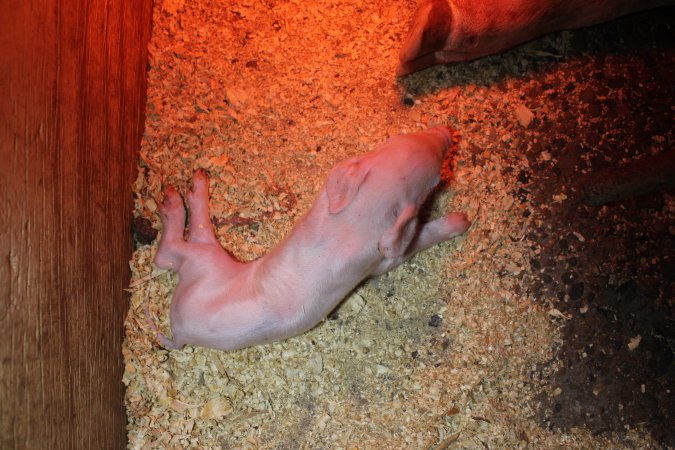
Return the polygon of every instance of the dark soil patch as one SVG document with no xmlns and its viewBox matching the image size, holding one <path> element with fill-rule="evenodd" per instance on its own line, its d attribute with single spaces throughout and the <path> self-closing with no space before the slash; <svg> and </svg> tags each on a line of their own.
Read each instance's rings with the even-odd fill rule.
<svg viewBox="0 0 675 450">
<path fill-rule="evenodd" d="M 593 208 L 581 203 L 579 181 L 584 173 L 619 166 L 641 157 L 673 149 L 673 119 L 675 64 L 673 21 L 675 8 L 657 10 L 586 30 L 573 31 L 569 52 L 557 66 L 557 81 L 543 72 L 522 81 L 530 86 L 525 101 L 532 110 L 544 104 L 555 113 L 535 122 L 531 129 L 523 131 L 523 139 L 531 170 L 516 175 L 522 186 L 517 197 L 531 203 L 538 226 L 526 235 L 534 255 L 524 286 L 536 297 L 557 299 L 551 306 L 567 316 L 563 330 L 563 343 L 549 365 L 535 374 L 548 389 L 541 396 L 541 421 L 554 428 L 586 427 L 599 434 L 644 425 L 662 444 L 675 447 L 675 367 L 672 356 L 675 350 L 675 225 L 673 221 L 673 193 L 654 193 Z"/>
</svg>

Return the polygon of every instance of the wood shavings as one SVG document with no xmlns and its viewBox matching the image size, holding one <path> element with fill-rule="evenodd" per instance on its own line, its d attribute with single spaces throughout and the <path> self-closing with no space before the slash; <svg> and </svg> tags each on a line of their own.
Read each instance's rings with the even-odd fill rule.
<svg viewBox="0 0 675 450">
<path fill-rule="evenodd" d="M 514 113 L 517 120 L 519 124 L 525 128 L 529 127 L 534 119 L 534 113 L 524 105 L 520 104 L 515 107 Z"/>
<path fill-rule="evenodd" d="M 216 398 L 207 402 L 202 408 L 200 414 L 200 418 L 204 420 L 221 419 L 233 412 L 233 408 L 229 399 L 225 398 Z"/>
<path fill-rule="evenodd" d="M 362 284 L 326 321 L 300 337 L 229 353 L 191 347 L 169 353 L 154 342 L 155 331 L 145 316 L 145 307 L 161 332 L 168 333 L 168 312 L 176 275 L 151 269 L 156 245 L 139 247 L 130 264 L 133 275 L 124 349 L 129 448 L 485 448 L 550 447 L 599 448 L 610 446 L 611 440 L 580 429 L 555 433 L 535 421 L 532 368 L 549 360 L 559 340 L 558 327 L 545 308 L 519 289 L 521 272 L 529 266 L 530 250 L 523 238 L 527 229 L 526 207 L 517 198 L 514 174 L 529 164 L 518 152 L 509 105 L 518 103 L 519 93 L 509 78 L 504 81 L 506 93 L 485 85 L 496 76 L 490 67 L 436 68 L 401 81 L 394 80 L 397 51 L 415 5 L 411 0 L 395 5 L 380 1 L 257 2 L 205 0 L 193 1 L 165 0 L 156 4 L 149 76 L 146 129 L 136 184 L 136 212 L 161 228 L 157 211 L 163 184 L 171 183 L 185 192 L 192 172 L 200 167 L 209 170 L 212 216 L 219 242 L 241 261 L 259 257 L 280 241 L 313 200 L 330 168 L 337 162 L 369 150 L 394 134 L 444 122 L 459 129 L 453 158 L 428 211 L 432 218 L 453 210 L 466 211 L 474 222 L 469 234 L 426 251 L 391 272 Z"/>
<path fill-rule="evenodd" d="M 627 346 L 630 351 L 633 351 L 637 349 L 640 344 L 642 338 L 639 334 L 630 340 Z"/>
</svg>

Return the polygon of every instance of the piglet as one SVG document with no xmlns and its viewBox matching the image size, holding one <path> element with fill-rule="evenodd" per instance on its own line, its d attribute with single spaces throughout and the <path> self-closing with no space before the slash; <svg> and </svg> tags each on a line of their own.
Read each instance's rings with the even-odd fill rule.
<svg viewBox="0 0 675 450">
<path fill-rule="evenodd" d="M 451 213 L 427 223 L 420 223 L 418 213 L 422 204 L 440 180 L 439 171 L 451 142 L 449 129 L 439 126 L 420 133 L 394 136 L 370 153 L 341 162 L 333 168 L 312 207 L 282 242 L 267 255 L 249 263 L 236 262 L 217 242 L 209 215 L 208 177 L 204 171 L 193 174 L 192 189 L 186 194 L 191 218 L 188 239 L 183 239 L 186 213 L 180 194 L 172 187 L 166 188 L 160 211 L 163 228 L 155 263 L 158 267 L 179 272 L 179 281 L 173 295 L 170 316 L 173 339 L 158 334 L 159 341 L 167 348 L 179 349 L 188 344 L 223 350 L 232 350 L 291 337 L 309 330 L 328 315 L 344 297 L 366 277 L 381 274 L 398 265 L 413 254 L 465 232 L 471 224 L 463 213 Z"/>
<path fill-rule="evenodd" d="M 399 55 L 400 63 L 397 69 L 397 75 L 402 76 L 434 65 L 472 60 L 508 49 L 522 43 L 559 30 L 579 28 L 611 20 L 627 14 L 660 6 L 675 4 L 675 0 L 554 0 L 422 0 L 415 11 L 410 29 Z"/>
</svg>

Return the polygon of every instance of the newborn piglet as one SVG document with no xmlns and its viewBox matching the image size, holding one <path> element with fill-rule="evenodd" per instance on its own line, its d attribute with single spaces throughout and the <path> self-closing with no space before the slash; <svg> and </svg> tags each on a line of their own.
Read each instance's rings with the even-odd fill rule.
<svg viewBox="0 0 675 450">
<path fill-rule="evenodd" d="M 427 223 L 419 223 L 418 213 L 422 204 L 440 180 L 440 168 L 451 142 L 451 133 L 445 127 L 435 127 L 420 133 L 394 136 L 374 151 L 342 162 L 332 169 L 325 184 L 308 213 L 301 218 L 285 240 L 265 256 L 248 263 L 237 262 L 217 242 L 209 215 L 208 177 L 204 171 L 197 171 L 192 178 L 192 189 L 186 194 L 191 218 L 188 238 L 184 239 L 186 213 L 180 194 L 172 187 L 166 188 L 160 211 L 163 228 L 155 263 L 158 267 L 179 272 L 179 281 L 173 295 L 170 316 L 173 338 L 169 339 L 159 333 L 159 340 L 167 348 L 179 349 L 188 344 L 223 350 L 232 350 L 291 337 L 309 330 L 329 314 L 344 297 L 366 277 L 386 272 L 417 252 L 463 233 L 471 225 L 463 213 L 451 213 Z"/>
</svg>

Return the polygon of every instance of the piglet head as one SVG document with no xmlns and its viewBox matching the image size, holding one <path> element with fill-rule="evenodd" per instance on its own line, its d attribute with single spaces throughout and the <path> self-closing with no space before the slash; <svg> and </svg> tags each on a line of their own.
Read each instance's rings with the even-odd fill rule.
<svg viewBox="0 0 675 450">
<path fill-rule="evenodd" d="M 438 183 L 440 179 L 440 170 L 444 159 L 447 154 L 452 142 L 452 134 L 445 126 L 437 126 L 421 132 L 402 135 L 393 137 L 383 148 L 387 150 L 384 158 L 386 162 L 382 165 L 391 173 L 399 173 L 408 189 L 420 192 L 416 197 L 416 202 L 422 202 L 430 192 Z"/>
<path fill-rule="evenodd" d="M 381 202 L 388 198 L 393 202 L 401 204 L 420 204 L 438 183 L 440 168 L 452 141 L 451 131 L 442 126 L 438 126 L 422 132 L 394 136 L 376 150 L 363 156 L 344 161 L 334 168 L 327 180 L 326 189 L 329 201 L 329 212 L 336 215 L 358 198 L 367 201 L 377 199 Z"/>
<path fill-rule="evenodd" d="M 399 263 L 410 246 L 418 229 L 418 215 L 420 208 L 440 180 L 440 169 L 452 141 L 452 133 L 442 125 L 420 132 L 393 136 L 377 149 L 364 155 L 344 161 L 336 166 L 328 176 L 325 189 L 329 215 L 349 224 L 350 236 L 347 240 L 355 239 L 354 232 L 377 238 L 377 247 L 383 259 L 376 271 L 382 271 Z"/>
<path fill-rule="evenodd" d="M 443 126 L 436 126 L 426 130 L 425 132 L 419 134 L 428 134 L 430 141 L 430 146 L 435 148 L 432 151 L 438 152 L 440 149 L 441 157 L 441 162 L 447 154 L 452 142 L 452 134 L 448 128 Z"/>
</svg>

